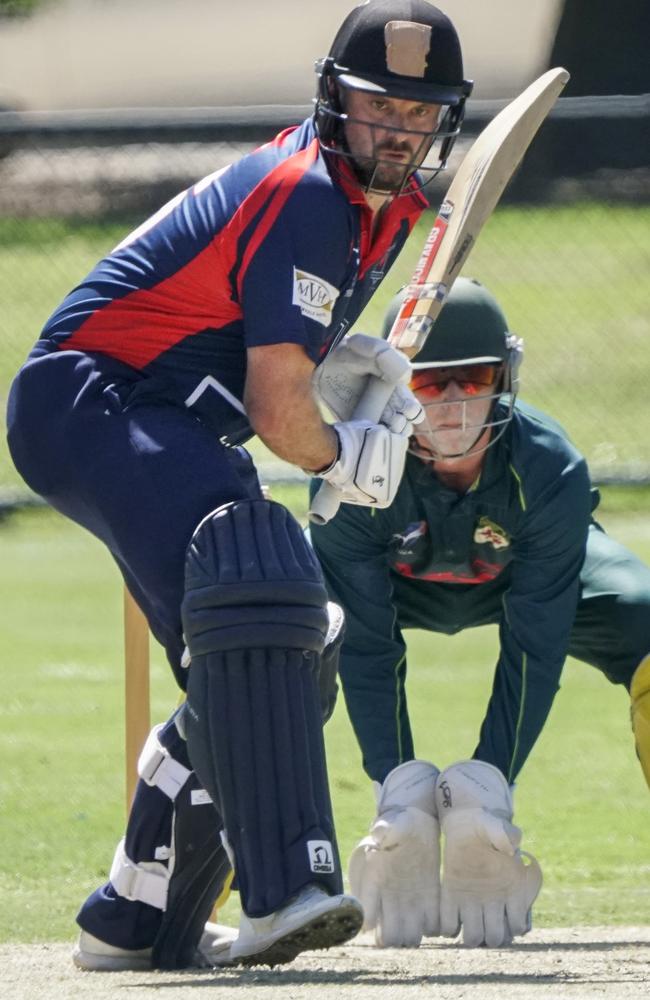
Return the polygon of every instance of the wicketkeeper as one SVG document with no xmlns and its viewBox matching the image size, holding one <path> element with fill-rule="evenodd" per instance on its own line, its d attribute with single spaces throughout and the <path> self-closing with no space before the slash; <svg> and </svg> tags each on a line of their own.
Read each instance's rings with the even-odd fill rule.
<svg viewBox="0 0 650 1000">
<path fill-rule="evenodd" d="M 426 413 L 412 436 L 403 479 L 392 506 L 380 511 L 344 506 L 330 523 L 310 530 L 332 596 L 344 609 L 347 623 L 339 670 L 347 707 L 363 756 L 363 765 L 376 790 L 377 816 L 349 862 L 350 883 L 365 910 L 365 928 L 373 929 L 379 946 L 417 947 L 423 936 L 462 934 L 466 946 L 502 946 L 531 928 L 531 908 L 542 883 L 539 864 L 520 850 L 522 832 L 513 823 L 513 784 L 547 721 L 567 654 L 589 664 L 630 692 L 637 753 L 650 785 L 650 570 L 599 526 L 592 515 L 598 501 L 584 460 L 553 419 L 516 400 L 522 341 L 509 332 L 504 313 L 490 293 L 475 281 L 459 277 L 424 347 L 414 359 L 411 387 Z M 406 698 L 407 651 L 402 629 L 415 628 L 451 635 L 489 622 L 499 626 L 500 648 L 490 699 L 472 756 L 439 771 L 433 764 L 415 759 Z M 386 323 L 387 333 L 400 304 L 396 299 Z M 436 704 L 428 712 L 435 727 Z"/>
<path fill-rule="evenodd" d="M 12 387 L 8 417 L 10 450 L 26 482 L 55 508 L 90 531 L 108 547 L 188 697 L 184 708 L 152 732 L 139 761 L 140 778 L 124 838 L 117 847 L 107 881 L 82 905 L 75 963 L 88 970 L 176 967 L 223 958 L 218 932 L 204 924 L 232 866 L 244 912 L 228 959 L 246 964 L 290 962 L 300 951 L 346 941 L 362 925 L 359 901 L 344 892 L 326 774 L 318 678 L 333 665 L 341 618 L 329 614 L 322 572 L 296 521 L 284 507 L 263 498 L 250 456 L 240 446 L 256 433 L 276 455 L 327 480 L 350 504 L 388 505 L 397 489 L 418 404 L 407 386 L 409 366 L 405 357 L 374 337 L 345 337 L 394 261 L 427 203 L 420 189 L 445 163 L 459 130 L 471 84 L 464 79 L 459 37 L 448 18 L 425 0 L 372 0 L 352 9 L 319 67 L 315 115 L 237 162 L 195 183 L 128 236 L 69 294 L 53 314 Z M 379 422 L 352 420 L 356 400 L 372 378 L 388 383 L 394 392 Z M 323 422 L 318 400 L 333 394 L 337 423 Z"/>
</svg>

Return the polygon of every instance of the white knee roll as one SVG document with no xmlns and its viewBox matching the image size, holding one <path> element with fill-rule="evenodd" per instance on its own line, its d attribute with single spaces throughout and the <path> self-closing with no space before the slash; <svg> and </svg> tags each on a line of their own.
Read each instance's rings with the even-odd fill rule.
<svg viewBox="0 0 650 1000">
<path fill-rule="evenodd" d="M 192 772 L 179 762 L 173 759 L 167 749 L 163 747 L 158 738 L 158 733 L 163 728 L 161 724 L 152 729 L 143 748 L 138 761 L 138 774 L 148 785 L 157 787 L 173 801 L 187 781 Z"/>
<path fill-rule="evenodd" d="M 172 873 L 161 862 L 141 862 L 136 864 L 126 854 L 123 838 L 117 847 L 109 875 L 109 879 L 118 895 L 132 901 L 140 901 L 163 911 L 166 910 L 169 881 Z"/>
</svg>

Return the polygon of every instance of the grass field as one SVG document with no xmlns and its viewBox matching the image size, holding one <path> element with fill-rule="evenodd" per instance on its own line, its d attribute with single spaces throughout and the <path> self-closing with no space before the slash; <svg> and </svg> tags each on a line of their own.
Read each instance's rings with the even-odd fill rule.
<svg viewBox="0 0 650 1000">
<path fill-rule="evenodd" d="M 0 524 L 0 582 L 4 620 L 0 643 L 4 696 L 0 710 L 0 804 L 3 852 L 0 861 L 0 942 L 71 939 L 77 904 L 105 877 L 124 818 L 121 590 L 116 571 L 98 543 L 54 514 L 40 510 L 11 515 Z M 636 472 L 650 470 L 650 439 L 638 430 L 649 424 L 650 336 L 650 207 L 583 203 L 549 208 L 501 207 L 487 226 L 467 271 L 487 283 L 506 307 L 512 329 L 526 338 L 523 397 L 551 411 L 566 427 L 597 469 L 605 473 L 625 463 Z M 545 885 L 535 910 L 538 925 L 650 923 L 650 798 L 633 753 L 626 695 L 585 666 L 569 661 L 551 718 L 518 784 L 515 815 L 525 832 L 525 847 L 537 855 L 545 871 Z M 9 383 L 44 322 L 61 298 L 138 219 L 106 226 L 55 220 L 0 220 L 0 336 L 0 407 L 2 412 Z M 454 639 L 410 634 L 409 698 L 418 753 L 442 766 L 472 752 L 488 695 L 496 653 L 496 631 L 479 628 Z M 327 730 L 331 777 L 342 853 L 346 857 L 372 815 L 372 797 L 341 702 Z M 650 562 L 649 491 L 630 489 L 606 491 L 602 520 L 613 534 Z M 376 332 L 391 295 L 410 275 L 431 219 L 424 219 L 357 328 Z M 166 718 L 178 696 L 159 650 L 153 657 L 153 718 Z M 3 443 L 0 447 L 0 490 L 20 485 Z M 274 495 L 304 517 L 305 494 L 275 488 Z M 225 910 L 226 919 L 235 917 L 235 900 Z"/>
<path fill-rule="evenodd" d="M 551 413 L 565 426 L 598 473 L 611 474 L 624 464 L 636 475 L 650 471 L 650 439 L 638 431 L 650 422 L 650 406 L 647 388 L 650 378 L 650 284 L 647 279 L 650 262 L 650 206 L 584 202 L 549 207 L 501 206 L 486 226 L 465 270 L 486 283 L 503 304 L 512 330 L 525 338 L 526 354 L 523 370 L 523 397 Z M 0 360 L 0 409 L 2 413 L 9 384 L 47 318 L 61 299 L 139 219 L 106 224 L 44 219 L 0 219 L 0 334 L 4 346 Z M 388 301 L 413 270 L 432 220 L 428 212 L 415 229 L 395 266 L 356 327 L 377 333 Z M 18 478 L 2 445 L 0 449 L 0 488 L 18 485 Z"/>
<path fill-rule="evenodd" d="M 105 877 L 124 820 L 121 590 L 117 573 L 100 544 L 49 510 L 29 510 L 6 517 L 0 526 L 0 580 L 4 619 L 0 642 L 4 698 L 0 707 L 0 791 L 3 851 L 0 860 L 0 941 L 67 940 L 74 936 L 74 916 L 81 899 Z M 536 854 L 545 871 L 545 884 L 536 907 L 537 926 L 650 923 L 650 798 L 634 756 L 625 692 L 611 687 L 595 670 L 569 660 L 550 720 L 522 775 L 516 793 L 516 818 L 525 831 L 524 847 Z M 496 652 L 495 629 L 476 629 L 452 639 L 410 632 L 409 698 L 418 754 L 443 766 L 472 752 L 487 699 Z M 343 857 L 364 832 L 373 808 L 370 784 L 364 776 L 342 702 L 326 730 L 334 801 Z M 647 518 L 648 491 L 605 491 L 601 519 L 610 532 L 650 562 L 650 523 Z M 153 662 L 153 719 L 163 721 L 178 696 L 158 649 Z M 299 515 L 304 514 L 305 497 L 294 488 L 274 493 Z M 225 910 L 225 919 L 235 919 L 235 900 Z"/>
</svg>

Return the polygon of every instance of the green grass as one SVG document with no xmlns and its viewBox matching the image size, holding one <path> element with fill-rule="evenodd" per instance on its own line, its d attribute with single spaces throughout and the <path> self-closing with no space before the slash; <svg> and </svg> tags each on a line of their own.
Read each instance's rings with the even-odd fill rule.
<svg viewBox="0 0 650 1000">
<path fill-rule="evenodd" d="M 625 464 L 631 473 L 648 475 L 650 468 L 650 438 L 639 430 L 650 423 L 650 406 L 647 388 L 650 381 L 650 286 L 647 277 L 650 261 L 650 206 L 583 202 L 570 205 L 534 208 L 501 206 L 486 226 L 464 271 L 482 280 L 503 304 L 512 330 L 525 338 L 526 351 L 522 377 L 522 397 L 552 413 L 565 427 L 599 473 L 609 475 Z M 46 218 L 34 220 L 0 219 L 0 335 L 4 346 L 0 359 L 0 411 L 4 412 L 4 401 L 12 378 L 48 317 L 66 293 L 141 219 L 129 219 L 108 225 Z M 383 313 L 394 292 L 409 279 L 432 221 L 428 212 L 411 236 L 398 261 L 356 327 L 373 333 L 381 329 Z M 18 478 L 3 444 L 0 448 L 0 487 L 17 486 Z"/>
<path fill-rule="evenodd" d="M 71 940 L 76 909 L 86 894 L 105 878 L 124 818 L 121 590 L 117 572 L 99 543 L 49 510 L 30 510 L 6 518 L 0 526 L 0 581 L 5 625 L 0 635 L 0 658 L 4 695 L 0 712 L 0 791 L 3 851 L 0 860 L 0 941 Z M 626 696 L 588 667 L 569 660 L 561 690 L 546 728 L 521 777 L 516 794 L 516 818 L 525 831 L 525 846 L 537 855 L 545 871 L 545 885 L 536 907 L 537 925 L 650 923 L 648 792 L 634 757 Z M 452 639 L 410 632 L 409 698 L 418 754 L 443 766 L 472 752 L 488 694 L 496 651 L 495 629 L 476 629 Z M 342 854 L 345 858 L 371 818 L 374 802 L 341 700 L 326 730 L 332 786 Z M 650 527 L 646 516 L 648 491 L 606 491 L 600 518 L 609 531 L 650 562 Z M 153 651 L 153 720 L 166 718 L 178 695 L 159 650 Z M 274 493 L 300 515 L 306 507 L 302 490 L 287 487 Z M 235 899 L 225 909 L 226 919 L 235 920 Z"/>
</svg>

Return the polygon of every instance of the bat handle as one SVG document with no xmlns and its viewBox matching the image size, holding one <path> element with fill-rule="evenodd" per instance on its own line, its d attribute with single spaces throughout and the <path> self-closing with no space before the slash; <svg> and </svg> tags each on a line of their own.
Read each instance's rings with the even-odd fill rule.
<svg viewBox="0 0 650 1000">
<path fill-rule="evenodd" d="M 368 420 L 377 423 L 395 387 L 394 384 L 389 384 L 377 378 L 372 378 L 357 405 L 352 415 L 352 420 Z M 318 525 L 323 525 L 334 517 L 340 505 L 340 491 L 329 483 L 324 481 L 314 496 L 308 514 L 309 521 Z"/>
</svg>

